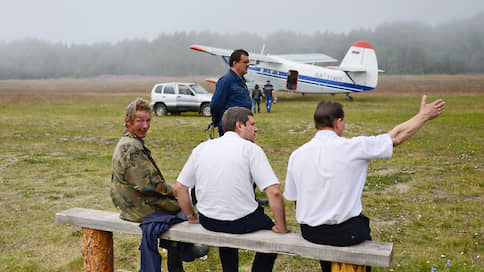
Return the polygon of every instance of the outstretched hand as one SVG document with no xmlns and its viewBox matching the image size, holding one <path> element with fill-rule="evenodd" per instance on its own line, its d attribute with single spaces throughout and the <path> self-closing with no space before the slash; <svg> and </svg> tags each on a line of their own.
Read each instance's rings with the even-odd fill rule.
<svg viewBox="0 0 484 272">
<path fill-rule="evenodd" d="M 431 120 L 435 118 L 440 115 L 443 111 L 446 103 L 441 99 L 435 100 L 434 102 L 427 104 L 426 102 L 427 96 L 423 95 L 421 102 L 420 109 L 420 113 L 424 115 L 426 118 L 426 120 Z"/>
</svg>

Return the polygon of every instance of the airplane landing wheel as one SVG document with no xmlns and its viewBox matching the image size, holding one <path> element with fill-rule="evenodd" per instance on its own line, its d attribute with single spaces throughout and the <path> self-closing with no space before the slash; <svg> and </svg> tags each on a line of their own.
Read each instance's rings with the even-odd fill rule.
<svg viewBox="0 0 484 272">
<path fill-rule="evenodd" d="M 352 102 L 353 100 L 353 98 L 351 96 L 347 95 L 346 98 L 346 100 Z"/>
</svg>

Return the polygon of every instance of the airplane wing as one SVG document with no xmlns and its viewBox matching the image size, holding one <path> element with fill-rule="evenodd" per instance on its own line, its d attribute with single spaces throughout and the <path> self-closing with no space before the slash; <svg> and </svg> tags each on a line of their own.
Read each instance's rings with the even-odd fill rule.
<svg viewBox="0 0 484 272">
<path fill-rule="evenodd" d="M 318 53 L 311 53 L 307 54 L 290 54 L 274 55 L 291 61 L 305 63 L 314 63 L 333 62 L 337 62 L 337 60 L 331 57 L 324 54 Z"/>
<path fill-rule="evenodd" d="M 214 55 L 221 56 L 229 57 L 233 51 L 231 50 L 219 48 L 212 47 L 201 45 L 191 45 L 189 48 L 193 50 L 195 50 L 210 54 L 210 55 Z"/>
<path fill-rule="evenodd" d="M 287 60 L 304 63 L 311 63 L 332 62 L 336 62 L 337 60 L 324 54 L 317 53 L 307 54 L 293 54 L 271 55 L 265 55 L 249 52 L 249 58 L 252 60 L 265 62 L 276 63 L 282 63 Z M 195 50 L 214 55 L 225 57 L 229 57 L 234 50 L 212 47 L 203 45 L 192 45 L 188 48 Z"/>
<path fill-rule="evenodd" d="M 207 78 L 204 80 L 210 83 L 215 83 L 219 80 L 216 78 Z"/>
<path fill-rule="evenodd" d="M 226 49 L 213 47 L 202 45 L 192 45 L 188 48 L 210 54 L 211 55 L 215 55 L 224 57 L 228 57 L 232 54 L 233 50 Z M 267 55 L 263 55 L 249 52 L 249 58 L 252 60 L 275 63 L 282 63 L 280 59 Z"/>
</svg>

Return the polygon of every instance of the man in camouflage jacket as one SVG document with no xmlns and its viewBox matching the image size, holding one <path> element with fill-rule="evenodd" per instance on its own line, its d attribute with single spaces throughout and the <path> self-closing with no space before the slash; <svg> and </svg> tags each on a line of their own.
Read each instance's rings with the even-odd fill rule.
<svg viewBox="0 0 484 272">
<path fill-rule="evenodd" d="M 171 215 L 186 220 L 173 194 L 173 188 L 166 183 L 161 172 L 151 156 L 151 152 L 144 144 L 143 139 L 146 135 L 150 127 L 152 109 L 146 100 L 138 98 L 127 107 L 125 118 L 126 130 L 116 146 L 112 157 L 112 179 L 110 191 L 114 205 L 121 210 L 120 218 L 128 221 L 141 222 L 144 218 L 155 214 L 164 215 Z M 167 266 L 169 272 L 180 272 L 184 271 L 179 249 L 176 244 L 164 241 L 163 244 L 168 250 Z M 145 258 L 142 251 L 141 271 L 153 270 L 160 271 L 161 259 L 155 256 Z M 196 259 L 207 254 L 209 246 L 195 246 L 191 244 L 183 244 L 184 248 L 191 252 Z M 143 241 L 139 249 L 145 248 Z"/>
<path fill-rule="evenodd" d="M 181 210 L 176 200 L 173 195 L 173 190 L 171 186 L 166 183 L 160 171 L 151 156 L 151 152 L 144 144 L 143 138 L 145 137 L 150 126 L 151 114 L 151 108 L 147 102 L 138 98 L 135 102 L 131 103 L 127 110 L 125 119 L 126 129 L 118 143 L 114 151 L 112 161 L 112 171 L 111 194 L 114 205 L 121 210 L 120 218 L 126 220 L 140 222 L 147 216 L 154 213 L 168 214 L 175 215 Z"/>
</svg>

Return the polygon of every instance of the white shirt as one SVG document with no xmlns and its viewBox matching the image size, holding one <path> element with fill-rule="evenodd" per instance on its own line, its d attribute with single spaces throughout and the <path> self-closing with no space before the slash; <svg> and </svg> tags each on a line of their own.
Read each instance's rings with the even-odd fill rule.
<svg viewBox="0 0 484 272">
<path fill-rule="evenodd" d="M 288 165 L 284 196 L 287 200 L 296 201 L 296 220 L 301 224 L 306 224 L 314 227 L 324 224 L 339 224 L 352 217 L 359 215 L 362 211 L 361 196 L 366 179 L 369 161 L 373 159 L 392 157 L 393 144 L 389 133 L 376 136 L 348 138 L 340 137 L 332 130 L 319 130 L 312 140 L 295 150 L 290 157 Z"/>
<path fill-rule="evenodd" d="M 236 132 L 226 132 L 222 137 L 204 142 L 199 145 L 194 149 L 178 177 L 177 181 L 188 187 L 195 187 L 198 202 L 197 207 L 200 213 L 207 217 L 219 220 L 235 220 L 243 217 L 255 211 L 258 206 L 253 189 L 254 181 L 261 191 L 272 184 L 280 184 L 273 171 L 265 154 L 261 148 L 252 142 L 242 139 Z"/>
</svg>

